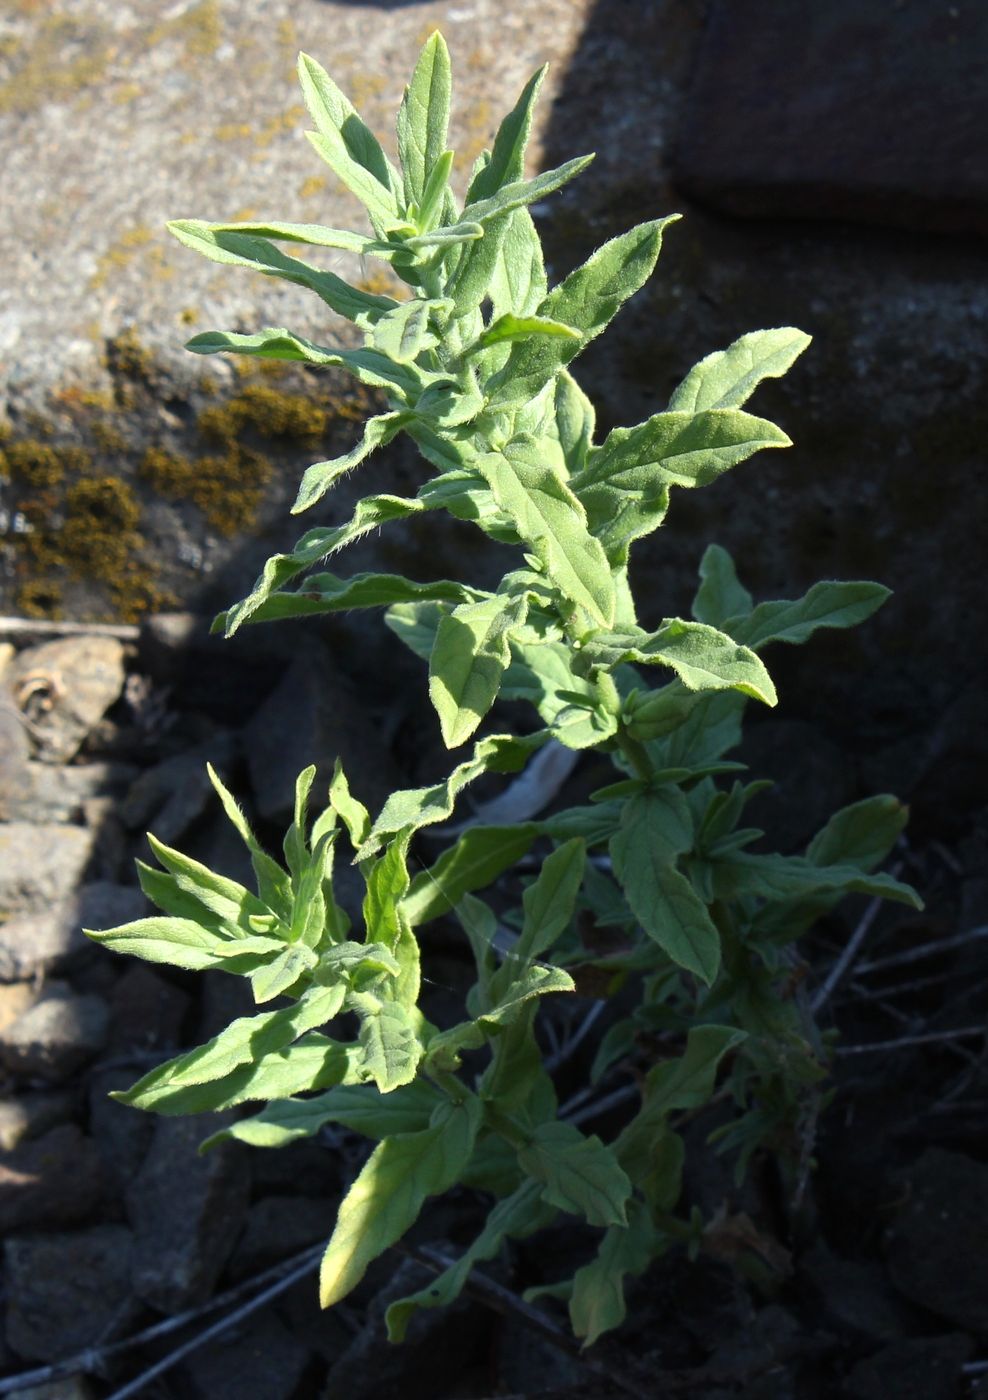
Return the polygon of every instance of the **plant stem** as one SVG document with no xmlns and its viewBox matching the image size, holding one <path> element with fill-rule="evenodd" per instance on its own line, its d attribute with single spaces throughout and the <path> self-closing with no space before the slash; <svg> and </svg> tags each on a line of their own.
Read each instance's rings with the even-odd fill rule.
<svg viewBox="0 0 988 1400">
<path fill-rule="evenodd" d="M 649 780 L 653 775 L 654 769 L 647 751 L 643 743 L 633 738 L 623 728 L 619 728 L 616 737 L 620 751 L 634 772 L 635 776 L 644 780 Z"/>
</svg>

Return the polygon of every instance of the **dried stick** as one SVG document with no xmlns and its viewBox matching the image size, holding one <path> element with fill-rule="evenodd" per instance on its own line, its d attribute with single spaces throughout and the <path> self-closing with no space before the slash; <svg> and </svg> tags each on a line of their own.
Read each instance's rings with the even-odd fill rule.
<svg viewBox="0 0 988 1400">
<path fill-rule="evenodd" d="M 977 939 L 988 937 L 988 925 L 981 925 L 957 935 L 918 946 L 893 955 L 860 964 L 856 970 L 858 974 L 877 972 L 920 961 L 927 957 L 962 946 Z"/>
<path fill-rule="evenodd" d="M 817 1014 L 827 1002 L 855 961 L 881 907 L 881 900 L 876 897 L 870 902 L 852 935 L 822 985 L 813 996 L 810 1003 L 813 1014 Z M 891 874 L 896 878 L 903 867 L 899 863 L 892 867 Z"/>
<path fill-rule="evenodd" d="M 0 618 L 0 637 L 21 636 L 108 636 L 124 641 L 136 642 L 139 637 L 139 626 L 132 624 L 82 623 L 65 621 L 37 620 L 8 616 Z"/>
<path fill-rule="evenodd" d="M 952 1030 L 931 1032 L 904 1037 L 899 1039 L 854 1046 L 838 1046 L 833 1053 L 837 1056 L 845 1056 L 898 1050 L 926 1044 L 942 1043 L 964 1038 L 985 1037 L 988 1033 L 987 1025 Z"/>
</svg>

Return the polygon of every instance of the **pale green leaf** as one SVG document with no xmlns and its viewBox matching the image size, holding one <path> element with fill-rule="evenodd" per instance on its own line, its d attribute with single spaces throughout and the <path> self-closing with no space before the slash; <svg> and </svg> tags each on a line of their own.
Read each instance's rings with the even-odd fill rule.
<svg viewBox="0 0 988 1400">
<path fill-rule="evenodd" d="M 300 337 L 283 328 L 271 327 L 252 334 L 218 331 L 205 332 L 192 338 L 184 347 L 196 354 L 234 353 L 278 360 L 298 361 L 320 366 L 344 368 L 361 382 L 375 388 L 389 390 L 403 398 L 417 394 L 430 378 L 416 366 L 397 364 L 374 348 L 331 350 Z"/>
<path fill-rule="evenodd" d="M 307 133 L 312 143 L 342 181 L 365 205 L 372 219 L 380 224 L 398 218 L 399 211 L 396 194 L 399 184 L 398 179 L 377 140 L 356 113 L 352 105 L 322 68 L 306 54 L 300 54 L 298 72 L 305 102 L 316 125 L 318 134 Z"/>
<path fill-rule="evenodd" d="M 361 1082 L 373 1081 L 383 1095 L 412 1081 L 424 1052 L 406 1009 L 397 1002 L 381 1000 L 371 994 L 355 994 L 350 997 L 348 1004 L 360 1017 L 359 1043 L 364 1054 L 358 1071 Z"/>
<path fill-rule="evenodd" d="M 472 735 L 496 699 L 502 676 L 510 660 L 509 632 L 524 618 L 524 603 L 499 594 L 481 601 L 462 603 L 441 617 L 430 659 L 429 694 L 439 718 L 443 740 L 448 748 L 458 747 Z"/>
<path fill-rule="evenodd" d="M 260 1005 L 289 992 L 304 974 L 313 970 L 318 960 L 312 949 L 304 944 L 294 944 L 282 950 L 278 957 L 251 975 L 251 984 L 255 1002 Z"/>
<path fill-rule="evenodd" d="M 573 1278 L 569 1312 L 574 1334 L 583 1339 L 584 1348 L 593 1345 L 602 1334 L 619 1326 L 625 1319 L 624 1279 L 626 1275 L 638 1276 L 644 1272 L 652 1260 L 657 1241 L 657 1233 L 643 1203 L 634 1199 L 628 1204 L 628 1226 L 611 1226 L 606 1232 L 594 1260 L 578 1269 Z"/>
<path fill-rule="evenodd" d="M 372 1085 L 341 1085 L 307 1099 L 289 1098 L 275 1101 L 250 1118 L 236 1123 L 207 1139 L 199 1149 L 205 1151 L 223 1141 L 234 1139 L 256 1147 L 279 1148 L 316 1133 L 329 1124 L 336 1124 L 369 1137 L 378 1139 L 425 1129 L 433 1112 L 442 1101 L 439 1091 L 425 1080 L 419 1079 L 384 1096 Z"/>
<path fill-rule="evenodd" d="M 908 821 L 909 809 L 895 796 L 884 794 L 870 797 L 842 809 L 835 813 L 807 847 L 806 856 L 816 866 L 829 866 L 835 864 L 852 865 L 869 872 L 875 869 L 888 855 Z"/>
<path fill-rule="evenodd" d="M 568 470 L 572 475 L 583 469 L 592 443 L 595 425 L 595 413 L 592 403 L 569 372 L 563 368 L 557 375 L 554 392 L 554 407 L 557 436 L 561 445 Z"/>
<path fill-rule="evenodd" d="M 398 364 L 410 364 L 424 351 L 434 348 L 439 342 L 439 336 L 430 324 L 430 318 L 449 310 L 450 303 L 414 299 L 403 302 L 376 319 L 369 333 L 369 342 L 378 351 Z"/>
<path fill-rule="evenodd" d="M 468 191 L 468 201 L 474 202 L 494 195 L 506 185 L 511 185 L 523 176 L 525 153 L 530 133 L 535 104 L 548 67 L 543 66 L 528 80 L 513 109 L 500 124 L 490 158 L 475 174 Z"/>
<path fill-rule="evenodd" d="M 717 629 L 704 624 L 667 618 L 656 632 L 649 634 L 640 629 L 596 633 L 584 646 L 584 654 L 592 664 L 612 668 L 624 662 L 669 666 L 690 691 L 734 690 L 770 705 L 778 703 L 775 688 L 763 664 L 753 651 Z"/>
<path fill-rule="evenodd" d="M 141 958 L 146 961 L 174 966 L 190 970 L 203 970 L 222 963 L 221 949 L 236 948 L 236 942 L 230 942 L 191 919 L 175 917 L 150 917 L 131 922 L 108 930 L 98 931 L 85 929 L 86 936 L 112 951 Z"/>
<path fill-rule="evenodd" d="M 373 417 L 366 422 L 361 440 L 348 452 L 334 459 L 319 462 L 308 467 L 303 475 L 296 500 L 291 509 L 291 514 L 298 514 L 310 508 L 320 500 L 326 492 L 355 467 L 364 461 L 375 450 L 391 441 L 410 419 L 408 413 L 396 412 Z"/>
<path fill-rule="evenodd" d="M 507 826 L 479 826 L 468 828 L 432 866 L 416 874 L 402 903 L 402 910 L 412 926 L 418 926 L 451 911 L 468 892 L 487 887 L 505 870 L 514 866 L 530 849 L 538 831 L 532 822 Z"/>
<path fill-rule="evenodd" d="M 739 582 L 733 560 L 726 550 L 717 545 L 710 545 L 703 555 L 699 570 L 701 583 L 693 602 L 692 615 L 698 622 L 721 628 L 729 618 L 747 617 L 752 609 L 752 596 Z"/>
<path fill-rule="evenodd" d="M 886 874 L 868 874 L 856 865 L 839 865 L 820 866 L 801 856 L 761 855 L 740 851 L 713 863 L 714 888 L 718 898 L 734 899 L 744 896 L 760 897 L 771 901 L 801 898 L 819 893 L 862 894 L 871 897 L 887 898 L 921 910 L 924 905 L 914 889 Z"/>
<path fill-rule="evenodd" d="M 579 340 L 579 333 L 563 323 L 535 315 L 519 316 L 509 312 L 499 315 L 485 330 L 476 342 L 465 353 L 470 354 L 474 349 L 481 350 L 503 343 L 524 340 L 533 336 L 544 336 L 560 338 L 564 340 Z"/>
<path fill-rule="evenodd" d="M 529 1144 L 519 1152 L 519 1163 L 526 1172 L 543 1186 L 542 1199 L 566 1212 L 582 1216 L 593 1226 L 627 1225 L 626 1207 L 631 1193 L 631 1184 L 611 1150 L 596 1137 L 585 1138 L 574 1125 L 556 1121 L 540 1125 L 535 1131 Z"/>
<path fill-rule="evenodd" d="M 510 314 L 523 318 L 530 316 L 546 296 L 547 284 L 540 238 L 528 209 L 519 209 L 509 217 L 491 275 L 488 289 L 494 317 Z"/>
<path fill-rule="evenodd" d="M 761 603 L 746 617 L 731 624 L 730 631 L 737 640 L 756 650 L 772 642 L 801 644 L 820 628 L 845 628 L 856 626 L 877 611 L 891 595 L 891 591 L 880 584 L 865 581 L 839 582 L 822 581 L 814 585 L 801 599 Z"/>
<path fill-rule="evenodd" d="M 444 1105 L 435 1111 L 433 1125 L 423 1131 L 387 1137 L 373 1152 L 342 1203 L 333 1235 L 321 1264 L 320 1302 L 325 1308 L 342 1299 L 359 1283 L 371 1262 L 402 1237 L 415 1222 L 429 1196 L 443 1193 L 455 1183 L 470 1158 L 480 1120 L 480 1102 L 472 1097 L 461 1105 Z"/>
<path fill-rule="evenodd" d="M 708 409 L 741 407 L 764 378 L 781 378 L 810 343 L 811 337 L 793 327 L 747 333 L 725 350 L 707 356 L 694 367 L 674 393 L 669 404 L 670 410 L 696 413 Z"/>
<path fill-rule="evenodd" d="M 520 937 L 513 950 L 513 959 L 533 959 L 541 956 L 555 943 L 570 923 L 582 882 L 586 863 L 586 848 L 584 842 L 574 837 L 545 858 L 537 878 L 523 893 L 523 923 Z"/>
<path fill-rule="evenodd" d="M 406 200 L 421 205 L 430 175 L 445 151 L 450 110 L 452 81 L 449 53 L 442 35 L 437 31 L 431 35 L 422 48 L 411 80 L 404 93 L 397 117 L 398 149 L 403 172 Z"/>
</svg>

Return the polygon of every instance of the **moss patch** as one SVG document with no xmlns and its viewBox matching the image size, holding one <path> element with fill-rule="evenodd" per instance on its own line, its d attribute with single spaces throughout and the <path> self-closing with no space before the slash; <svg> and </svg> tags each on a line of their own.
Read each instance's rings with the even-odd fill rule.
<svg viewBox="0 0 988 1400">
<path fill-rule="evenodd" d="M 209 525 L 221 535 L 232 536 L 253 523 L 272 474 L 272 463 L 263 455 L 233 442 L 224 454 L 189 458 L 159 447 L 149 448 L 140 463 L 139 476 L 158 494 L 171 500 L 187 500 L 200 509 Z"/>
<path fill-rule="evenodd" d="M 266 385 L 251 385 L 222 405 L 205 409 L 198 417 L 199 429 L 208 442 L 224 444 L 233 443 L 248 428 L 264 439 L 283 439 L 309 447 L 316 447 L 326 432 L 328 413 L 307 397 L 285 393 Z"/>
</svg>

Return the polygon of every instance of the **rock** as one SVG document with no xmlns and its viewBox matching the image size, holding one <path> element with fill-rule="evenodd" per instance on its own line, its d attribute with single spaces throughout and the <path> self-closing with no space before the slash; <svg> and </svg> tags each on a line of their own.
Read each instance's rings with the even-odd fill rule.
<svg viewBox="0 0 988 1400">
<path fill-rule="evenodd" d="M 988 1165 L 965 1156 L 933 1147 L 926 1150 L 917 1163 L 904 1174 L 909 1197 L 889 1229 L 886 1244 L 887 1265 L 894 1285 L 911 1301 L 962 1329 L 988 1340 Z"/>
<path fill-rule="evenodd" d="M 15 1021 L 36 1002 L 38 995 L 37 991 L 33 986 L 26 983 L 16 983 L 14 984 L 0 984 L 0 1032 Z"/>
<path fill-rule="evenodd" d="M 20 1143 L 37 1136 L 51 1127 L 72 1118 L 77 1098 L 70 1090 L 49 1092 L 31 1092 L 20 1094 L 16 1099 L 0 1099 L 0 1151 L 10 1151 Z"/>
<path fill-rule="evenodd" d="M 941 1337 L 922 1337 L 899 1340 L 883 1348 L 874 1355 L 855 1364 L 842 1392 L 850 1400 L 933 1400 L 954 1400 L 960 1393 L 964 1378 L 961 1368 L 974 1349 L 970 1338 L 960 1335 Z"/>
<path fill-rule="evenodd" d="M 854 799 L 854 765 L 845 751 L 820 733 L 818 728 L 804 721 L 772 718 L 749 726 L 736 757 L 749 765 L 753 777 L 773 779 L 774 787 L 755 798 L 745 812 L 745 824 L 763 828 L 770 848 L 790 852 L 801 850 L 837 809 Z"/>
<path fill-rule="evenodd" d="M 229 640 L 209 633 L 209 620 L 190 613 L 155 614 L 142 624 L 138 652 L 141 665 L 156 683 L 170 687 L 175 703 L 226 723 L 243 724 L 271 691 L 299 645 L 299 628 L 290 622 L 275 628 L 247 629 Z"/>
<path fill-rule="evenodd" d="M 257 1273 L 321 1240 L 328 1240 L 334 1228 L 338 1201 L 304 1196 L 273 1196 L 264 1198 L 252 1205 L 248 1213 L 245 1228 L 230 1264 L 230 1273 L 235 1279 Z"/>
<path fill-rule="evenodd" d="M 274 691 L 257 711 L 244 732 L 244 744 L 257 809 L 266 819 L 281 820 L 291 816 L 297 774 L 313 762 L 318 769 L 313 792 L 325 792 L 338 757 L 356 790 L 374 811 L 398 784 L 388 749 L 343 675 L 336 673 L 325 654 L 310 646 L 309 653 L 292 665 Z"/>
<path fill-rule="evenodd" d="M 891 1291 L 886 1275 L 880 1264 L 873 1260 L 849 1260 L 832 1253 L 821 1239 L 799 1262 L 799 1277 L 816 1291 L 821 1317 L 825 1321 L 878 1340 L 896 1339 L 908 1335 L 911 1320 L 905 1308 Z"/>
<path fill-rule="evenodd" d="M 0 781 L 0 821 L 59 822 L 75 822 L 81 817 L 88 799 L 119 791 L 135 776 L 138 770 L 133 765 L 116 762 L 99 762 L 56 766 L 32 760 L 22 765 L 17 782 L 6 784 Z"/>
<path fill-rule="evenodd" d="M 135 1110 L 110 1098 L 110 1092 L 130 1088 L 147 1068 L 143 1063 L 130 1067 L 119 1066 L 97 1071 L 91 1075 L 88 1092 L 89 1102 L 89 1129 L 103 1163 L 104 1174 L 108 1185 L 107 1203 L 113 1218 L 123 1218 L 125 1192 L 137 1175 L 150 1147 L 156 1121 L 153 1115 Z"/>
<path fill-rule="evenodd" d="M 65 984 L 50 983 L 41 997 L 0 1033 L 0 1060 L 9 1071 L 19 1076 L 40 1078 L 53 1082 L 61 1082 L 98 1053 L 106 1043 L 108 1032 L 108 1010 L 104 999 L 91 994 L 78 994 Z"/>
<path fill-rule="evenodd" d="M 16 1400 L 92 1400 L 93 1392 L 85 1377 L 71 1376 L 16 1391 Z"/>
<path fill-rule="evenodd" d="M 31 730 L 39 758 L 46 762 L 63 763 L 74 756 L 89 734 L 120 695 L 124 684 L 124 649 L 119 641 L 112 637 L 87 635 L 68 637 L 25 649 L 9 667 L 7 682 L 18 706 L 31 722 Z"/>
<path fill-rule="evenodd" d="M 204 1302 L 209 1297 L 241 1231 L 246 1212 L 249 1187 L 249 1174 L 245 1156 L 236 1146 L 225 1146 L 200 1157 L 196 1149 L 205 1136 L 222 1126 L 223 1118 L 213 1115 L 207 1124 L 197 1118 L 165 1118 L 157 1120 L 150 1150 L 126 1194 L 126 1211 L 135 1235 L 133 1286 L 139 1297 L 161 1312 L 172 1313 Z"/>
<path fill-rule="evenodd" d="M 13 822 L 0 825 L 0 910 L 8 914 L 37 911 L 68 897 L 80 883 L 93 854 L 95 834 L 85 827 L 42 823 Z"/>
<path fill-rule="evenodd" d="M 37 1138 L 20 1144 L 13 1151 L 0 1153 L 0 1232 L 38 1228 L 49 1229 L 75 1224 L 90 1217 L 98 1209 L 102 1188 L 102 1173 L 99 1155 L 93 1142 L 74 1125 L 65 1124 L 54 1128 Z"/>
<path fill-rule="evenodd" d="M 267 1400 L 293 1400 L 311 1360 L 311 1354 L 274 1314 L 262 1313 L 251 1318 L 242 1329 L 230 1333 L 214 1343 L 197 1349 L 182 1366 L 182 1373 L 187 1378 L 181 1393 L 190 1400 Z"/>
<path fill-rule="evenodd" d="M 836 219 L 956 232 L 988 232 L 988 189 L 979 136 L 988 118 L 988 88 L 981 59 L 988 41 L 988 16 L 982 7 L 952 7 L 940 13 L 925 6 L 889 6 L 878 0 L 831 0 L 827 5 L 792 8 L 782 0 L 770 0 L 755 13 L 721 0 L 711 7 L 689 98 L 676 160 L 677 180 L 689 194 L 723 212 L 758 217 Z M 807 140 L 812 131 L 826 132 L 826 140 Z"/>
<path fill-rule="evenodd" d="M 16 819 L 17 812 L 30 796 L 31 785 L 28 773 L 30 746 L 24 722 L 6 686 L 0 686 L 0 820 L 7 821 Z"/>
<path fill-rule="evenodd" d="M 0 928 L 0 981 L 17 981 L 52 973 L 62 973 L 70 969 L 88 954 L 95 952 L 95 945 L 84 936 L 83 929 L 103 930 L 138 919 L 147 912 L 147 902 L 140 889 L 101 882 L 95 882 L 83 886 L 71 896 L 44 910 L 16 915 Z"/>
<path fill-rule="evenodd" d="M 295 1195 L 321 1200 L 339 1195 L 342 1188 L 341 1164 L 337 1155 L 330 1146 L 315 1139 L 301 1139 L 281 1149 L 254 1152 L 251 1159 L 253 1183 L 258 1194 L 277 1199 Z"/>
<path fill-rule="evenodd" d="M 178 1047 L 182 1042 L 182 1029 L 190 1004 L 189 996 L 165 976 L 144 963 L 131 961 L 114 986 L 109 998 L 110 1014 L 110 1051 L 170 1049 Z"/>
<path fill-rule="evenodd" d="M 222 773 L 232 757 L 233 743 L 229 735 L 217 734 L 204 749 L 176 755 L 147 770 L 133 783 L 118 811 L 122 822 L 132 830 L 150 831 L 164 844 L 174 846 L 189 828 L 216 799 L 206 768 L 207 761 Z"/>
<path fill-rule="evenodd" d="M 7 1308 L 6 1337 L 10 1346 L 24 1358 L 48 1362 L 70 1356 L 88 1347 L 114 1339 L 135 1320 L 139 1307 L 130 1292 L 131 1232 L 121 1225 L 103 1225 L 71 1233 L 9 1239 L 5 1247 Z"/>
</svg>

